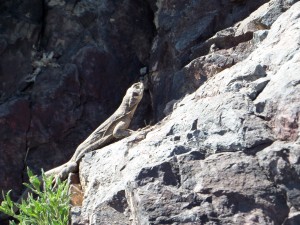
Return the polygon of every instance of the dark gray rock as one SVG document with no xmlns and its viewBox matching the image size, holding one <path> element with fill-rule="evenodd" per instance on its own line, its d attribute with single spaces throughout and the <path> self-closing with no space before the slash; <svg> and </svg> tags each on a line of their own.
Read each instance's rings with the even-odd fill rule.
<svg viewBox="0 0 300 225">
<path fill-rule="evenodd" d="M 103 121 L 117 108 L 128 86 L 139 79 L 139 71 L 141 67 L 147 64 L 152 41 L 155 31 L 152 12 L 149 5 L 144 1 L 77 1 L 55 0 L 47 1 L 37 0 L 31 1 L 5 0 L 0 2 L 0 87 L 1 121 L 11 121 L 8 123 L 16 123 L 13 128 L 2 125 L 3 133 L 7 133 L 0 136 L 1 172 L 0 190 L 16 189 L 15 195 L 20 192 L 21 184 L 26 178 L 21 177 L 27 165 L 36 173 L 40 173 L 41 168 L 47 170 L 63 163 L 69 159 L 79 144 Z M 150 106 L 150 102 L 144 102 L 140 115 L 133 125 L 136 129 L 145 121 L 149 122 L 151 113 L 147 112 Z M 12 102 L 26 102 L 27 106 L 16 105 L 11 107 Z M 14 144 L 7 145 L 7 139 L 16 140 Z M 12 158 L 14 163 L 7 166 Z"/>
<path fill-rule="evenodd" d="M 6 191 L 10 190 L 13 186 L 15 188 L 15 192 L 12 193 L 14 198 L 20 193 L 23 177 L 22 171 L 23 171 L 25 166 L 24 161 L 27 157 L 28 151 L 26 140 L 30 124 L 31 113 L 30 110 L 30 104 L 28 100 L 24 98 L 12 99 L 8 102 L 4 104 L 0 105 L 0 134 L 1 138 L 0 147 L 0 163 L 1 171 L 0 169 L 1 181 L 1 190 Z"/>
</svg>

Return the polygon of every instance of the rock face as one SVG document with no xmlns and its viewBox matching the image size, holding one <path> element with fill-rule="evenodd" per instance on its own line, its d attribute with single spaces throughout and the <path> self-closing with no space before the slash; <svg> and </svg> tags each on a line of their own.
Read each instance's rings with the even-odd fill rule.
<svg viewBox="0 0 300 225">
<path fill-rule="evenodd" d="M 109 1 L 62 1 L 27 0 L 23 1 L 15 0 L 3 0 L 0 4 L 0 111 L 0 165 L 1 171 L 0 190 L 14 189 L 13 195 L 17 196 L 21 191 L 24 169 L 28 166 L 36 172 L 40 172 L 40 168 L 47 170 L 61 164 L 69 159 L 78 145 L 102 122 L 111 115 L 119 105 L 128 86 L 139 79 L 139 69 L 147 63 L 152 40 L 155 33 L 155 28 L 153 22 L 153 13 L 147 3 L 139 0 Z M 139 117 L 147 120 L 142 110 Z M 144 102 L 144 112 L 150 103 Z M 141 123 L 137 119 L 135 126 Z"/>
<path fill-rule="evenodd" d="M 206 1 L 204 0 L 188 2 L 184 0 L 164 0 L 156 2 L 155 15 L 154 19 L 157 31 L 157 34 L 152 45 L 151 54 L 149 65 L 153 87 L 152 99 L 154 108 L 154 115 L 157 120 L 163 117 L 163 110 L 167 102 L 173 99 L 178 99 L 188 92 L 192 92 L 207 79 L 206 74 L 195 74 L 195 78 L 187 81 L 177 76 L 183 77 L 181 69 L 192 60 L 200 56 L 206 55 L 209 51 L 210 46 L 205 45 L 206 40 L 212 36 L 218 31 L 231 26 L 235 23 L 246 17 L 258 7 L 267 1 L 263 0 L 255 1 Z M 251 34 L 244 37 L 239 37 L 240 41 L 235 41 L 234 45 L 243 41 L 244 42 L 251 39 Z M 229 37 L 226 41 L 227 44 L 233 44 L 233 38 Z M 190 86 L 186 88 L 178 86 L 184 86 L 183 83 Z M 166 93 L 166 87 L 168 88 Z"/>
<path fill-rule="evenodd" d="M 86 155 L 80 165 L 80 177 L 85 193 L 82 207 L 73 208 L 73 224 L 226 224 L 299 224 L 300 204 L 300 144 L 299 139 L 300 91 L 299 87 L 300 61 L 300 3 L 295 3 L 265 28 L 269 30 L 257 34 L 260 38 L 250 41 L 254 51 L 234 65 L 213 75 L 193 93 L 173 105 L 173 111 L 163 120 L 154 126 L 140 131 L 128 138 Z M 273 2 L 262 7 L 274 7 L 277 5 Z M 203 62 L 203 56 L 196 59 Z M 255 12 L 257 16 L 261 10 Z M 190 64 L 185 69 L 189 70 Z"/>
<path fill-rule="evenodd" d="M 192 2 L 164 0 L 160 1 L 146 0 L 99 1 L 51 0 L 2 0 L 0 4 L 0 119 L 4 125 L 0 127 L 0 151 L 1 159 L 0 164 L 1 172 L 0 189 L 7 190 L 14 189 L 13 196 L 20 194 L 26 165 L 38 173 L 41 167 L 47 170 L 63 163 L 68 160 L 76 148 L 87 136 L 117 108 L 127 87 L 138 79 L 140 67 L 149 66 L 149 91 L 145 94 L 142 106 L 133 123 L 135 128 L 154 122 L 163 117 L 166 103 L 194 91 L 209 77 L 217 72 L 234 64 L 233 60 L 244 56 L 232 56 L 231 50 L 225 50 L 217 55 L 204 57 L 203 62 L 194 62 L 193 67 L 181 68 L 193 59 L 206 54 L 206 39 L 212 36 L 221 29 L 227 28 L 248 15 L 267 0 L 253 1 L 196 1 Z M 236 44 L 252 38 L 248 34 L 232 42 Z M 242 43 L 239 53 L 247 49 Z M 199 73 L 203 63 L 205 74 Z M 15 126 L 9 125 L 18 121 Z M 248 45 L 247 52 L 252 49 Z"/>
<path fill-rule="evenodd" d="M 160 122 L 112 145 L 86 155 L 80 165 L 80 179 L 84 192 L 83 204 L 72 208 L 71 224 L 129 224 L 133 225 L 156 224 L 251 224 L 289 225 L 300 224 L 300 144 L 299 140 L 300 90 L 300 4 L 295 0 L 260 0 L 256 1 L 242 0 L 187 1 L 183 0 L 103 0 L 99 1 L 51 0 L 1 0 L 0 7 L 0 174 L 0 190 L 14 189 L 13 197 L 20 195 L 26 165 L 37 171 L 55 167 L 68 160 L 78 145 L 103 121 L 117 108 L 128 86 L 139 78 L 139 69 L 147 65 L 149 73 L 145 79 L 149 81 L 148 88 L 133 124 L 136 129 L 152 122 Z"/>
</svg>

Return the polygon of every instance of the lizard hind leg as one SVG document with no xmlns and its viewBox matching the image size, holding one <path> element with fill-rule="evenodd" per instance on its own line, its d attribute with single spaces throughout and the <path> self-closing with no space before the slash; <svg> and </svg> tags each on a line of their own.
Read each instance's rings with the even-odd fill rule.
<svg viewBox="0 0 300 225">
<path fill-rule="evenodd" d="M 54 186 L 57 186 L 57 181 L 59 178 L 62 182 L 63 181 L 67 179 L 69 174 L 71 173 L 75 173 L 78 172 L 78 164 L 75 162 L 69 162 L 64 165 L 63 166 L 59 173 L 55 175 L 55 177 L 53 181 Z"/>
</svg>

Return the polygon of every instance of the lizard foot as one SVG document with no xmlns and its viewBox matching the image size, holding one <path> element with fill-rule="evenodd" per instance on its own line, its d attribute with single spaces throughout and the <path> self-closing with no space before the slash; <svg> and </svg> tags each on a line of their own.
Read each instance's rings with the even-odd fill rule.
<svg viewBox="0 0 300 225">
<path fill-rule="evenodd" d="M 54 178 L 52 183 L 54 187 L 57 187 L 58 180 L 59 178 L 62 182 L 63 181 L 67 179 L 69 174 L 72 173 L 73 173 L 77 172 L 78 168 L 78 167 L 77 163 L 73 162 L 69 162 L 67 163 L 66 163 L 58 174 L 56 174 Z"/>
</svg>

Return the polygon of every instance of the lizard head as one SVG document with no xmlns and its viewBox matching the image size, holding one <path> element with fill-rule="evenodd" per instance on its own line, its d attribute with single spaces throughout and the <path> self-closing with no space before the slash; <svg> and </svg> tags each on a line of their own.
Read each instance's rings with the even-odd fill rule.
<svg viewBox="0 0 300 225">
<path fill-rule="evenodd" d="M 136 82 L 138 83 L 134 83 L 127 91 L 126 96 L 130 97 L 129 98 L 129 106 L 130 108 L 137 105 L 141 100 L 143 96 L 144 88 L 144 86 L 142 82 Z"/>
</svg>

